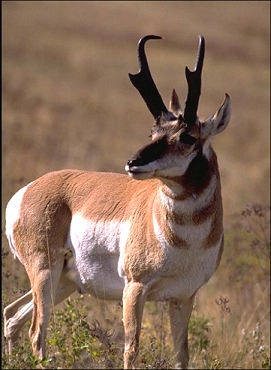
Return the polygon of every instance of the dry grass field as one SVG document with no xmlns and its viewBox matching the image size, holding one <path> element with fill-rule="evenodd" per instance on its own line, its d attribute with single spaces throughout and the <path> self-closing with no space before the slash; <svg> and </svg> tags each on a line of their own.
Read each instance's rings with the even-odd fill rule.
<svg viewBox="0 0 271 370">
<path fill-rule="evenodd" d="M 270 368 L 269 252 L 270 118 L 270 3 L 266 1 L 148 1 L 70 1 L 2 1 L 2 220 L 9 199 L 19 188 L 47 172 L 59 169 L 73 168 L 124 173 L 125 161 L 138 149 L 147 142 L 153 119 L 141 98 L 130 82 L 127 74 L 138 72 L 137 41 L 145 34 L 159 34 L 165 39 L 148 43 L 147 54 L 153 77 L 165 101 L 169 101 L 172 89 L 176 89 L 183 103 L 188 92 L 183 68 L 194 66 L 199 34 L 205 35 L 206 47 L 202 93 L 199 108 L 200 117 L 206 118 L 215 112 L 223 101 L 225 91 L 231 95 L 233 103 L 233 114 L 229 126 L 214 142 L 220 166 L 225 214 L 225 251 L 220 267 L 211 280 L 199 291 L 190 327 L 191 368 L 241 369 Z M 46 365 L 52 368 L 120 368 L 122 346 L 121 309 L 118 305 L 99 302 L 89 297 L 82 298 L 75 295 L 74 299 L 62 305 L 62 311 L 56 311 L 48 333 L 51 362 Z M 169 368 L 174 362 L 165 304 L 149 305 L 144 316 L 142 336 L 142 349 L 137 364 L 139 368 Z M 28 282 L 22 266 L 10 256 L 2 224 L 2 279 L 3 305 L 9 303 L 28 288 Z M 2 368 L 27 368 L 36 366 L 28 344 L 26 327 L 22 333 L 22 346 L 9 364 L 4 354 Z M 77 321 L 84 322 L 85 315 L 90 323 L 98 319 L 103 329 L 93 328 L 87 332 L 74 326 Z M 113 330 L 111 349 L 102 340 L 105 330 Z M 65 322 L 73 334 L 67 338 Z"/>
</svg>

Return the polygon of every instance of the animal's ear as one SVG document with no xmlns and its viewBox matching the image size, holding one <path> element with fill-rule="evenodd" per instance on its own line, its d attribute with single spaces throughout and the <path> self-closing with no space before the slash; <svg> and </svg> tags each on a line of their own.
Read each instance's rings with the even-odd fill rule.
<svg viewBox="0 0 271 370">
<path fill-rule="evenodd" d="M 226 93 L 224 102 L 216 113 L 208 119 L 202 123 L 201 128 L 201 133 L 203 137 L 214 136 L 218 134 L 224 130 L 227 126 L 230 120 L 231 114 L 231 100 L 230 96 Z"/>
</svg>

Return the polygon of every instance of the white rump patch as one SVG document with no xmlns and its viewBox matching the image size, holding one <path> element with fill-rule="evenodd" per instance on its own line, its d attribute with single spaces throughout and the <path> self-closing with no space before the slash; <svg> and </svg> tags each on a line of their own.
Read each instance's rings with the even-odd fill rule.
<svg viewBox="0 0 271 370">
<path fill-rule="evenodd" d="M 14 256 L 14 258 L 18 258 L 23 265 L 23 261 L 22 261 L 17 253 L 15 244 L 13 236 L 13 232 L 14 226 L 19 219 L 20 217 L 21 204 L 22 204 L 23 197 L 27 189 L 32 183 L 32 182 L 25 186 L 15 193 L 8 203 L 6 209 L 6 234 L 9 244 L 11 250 Z"/>
</svg>

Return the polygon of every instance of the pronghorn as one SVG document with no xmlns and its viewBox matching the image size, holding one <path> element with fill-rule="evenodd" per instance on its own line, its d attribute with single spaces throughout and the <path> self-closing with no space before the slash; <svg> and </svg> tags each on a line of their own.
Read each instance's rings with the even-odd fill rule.
<svg viewBox="0 0 271 370">
<path fill-rule="evenodd" d="M 65 299 L 76 290 L 107 300 L 123 300 L 123 320 L 125 341 L 124 358 L 124 369 L 133 368 L 138 353 L 143 309 L 146 301 L 168 301 L 170 322 L 174 345 L 176 368 L 187 368 L 189 359 L 188 346 L 188 324 L 195 295 L 199 288 L 208 281 L 218 267 L 223 249 L 223 227 L 220 177 L 216 155 L 211 145 L 211 139 L 226 128 L 230 120 L 231 102 L 228 93 L 218 111 L 206 121 L 200 121 L 197 115 L 198 105 L 201 89 L 201 78 L 205 49 L 205 39 L 200 35 L 197 59 L 194 70 L 185 69 L 188 91 L 184 110 L 181 109 L 177 93 L 173 90 L 168 110 L 164 104 L 151 75 L 145 53 L 145 42 L 151 39 L 161 39 L 161 36 L 147 35 L 138 42 L 139 73 L 129 75 L 131 81 L 143 98 L 155 121 L 151 133 L 151 141 L 135 153 L 127 162 L 125 169 L 129 175 L 71 170 L 62 170 L 48 173 L 19 190 L 9 201 L 6 211 L 6 233 L 11 250 L 24 266 L 31 282 L 31 291 L 4 309 L 5 327 L 5 336 L 9 344 L 9 352 L 18 340 L 21 327 L 32 317 L 29 333 L 34 354 L 43 359 L 46 355 L 45 341 L 47 325 L 52 307 Z"/>
</svg>

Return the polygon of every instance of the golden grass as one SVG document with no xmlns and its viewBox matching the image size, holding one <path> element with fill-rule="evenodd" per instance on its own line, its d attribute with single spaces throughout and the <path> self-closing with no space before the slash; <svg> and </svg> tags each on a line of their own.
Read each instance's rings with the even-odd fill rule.
<svg viewBox="0 0 271 370">
<path fill-rule="evenodd" d="M 243 233 L 237 237 L 233 224 L 233 215 L 242 211 L 248 203 L 269 204 L 270 74 L 269 70 L 270 36 L 269 1 L 170 2 L 119 2 L 58 2 L 13 2 L 3 1 L 3 74 L 2 121 L 3 159 L 2 216 L 8 200 L 19 188 L 43 174 L 56 169 L 69 168 L 122 172 L 126 161 L 136 150 L 146 143 L 153 121 L 143 101 L 129 81 L 128 72 L 134 73 L 138 70 L 136 46 L 139 38 L 148 33 L 160 34 L 165 40 L 151 42 L 146 48 L 153 76 L 166 104 L 174 87 L 184 103 L 187 90 L 184 73 L 184 66 L 193 68 L 197 47 L 197 34 L 204 34 L 206 41 L 206 50 L 202 94 L 199 110 L 200 116 L 207 118 L 220 106 L 226 91 L 231 95 L 233 102 L 233 113 L 230 125 L 214 142 L 221 170 L 225 216 L 226 238 L 225 252 L 219 269 L 207 285 L 199 292 L 194 314 L 212 320 L 213 326 L 209 334 L 216 347 L 209 349 L 213 368 L 219 368 L 219 360 L 228 368 L 253 368 L 253 353 L 241 356 L 239 351 L 258 348 L 252 333 L 260 322 L 267 348 L 269 348 L 269 292 L 253 273 L 260 268 L 248 239 Z M 3 260 L 3 293 L 9 297 L 28 287 L 23 268 L 8 255 Z M 156 327 L 158 318 L 165 320 L 164 306 L 158 306 L 156 319 L 152 320 L 152 308 L 147 312 L 142 333 L 151 323 Z M 229 296 L 230 314 L 223 318 L 216 301 Z M 204 355 L 192 352 L 192 363 L 207 368 L 209 359 Z M 92 309 L 90 319 L 97 318 L 99 310 L 91 300 Z M 3 235 L 3 253 L 8 251 L 7 240 Z M 245 259 L 247 247 L 252 260 Z M 246 330 L 247 338 L 241 333 Z M 165 321 L 164 332 L 168 329 Z"/>
</svg>

